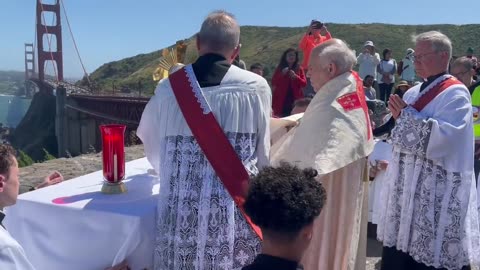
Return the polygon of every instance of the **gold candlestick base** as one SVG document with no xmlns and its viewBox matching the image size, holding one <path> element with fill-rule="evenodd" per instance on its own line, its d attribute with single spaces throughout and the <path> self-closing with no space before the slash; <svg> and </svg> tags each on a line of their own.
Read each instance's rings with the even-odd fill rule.
<svg viewBox="0 0 480 270">
<path fill-rule="evenodd" d="M 102 187 L 101 192 L 107 194 L 119 194 L 127 192 L 127 190 L 125 185 L 123 182 L 113 183 L 112 183 L 105 181 Z"/>
</svg>

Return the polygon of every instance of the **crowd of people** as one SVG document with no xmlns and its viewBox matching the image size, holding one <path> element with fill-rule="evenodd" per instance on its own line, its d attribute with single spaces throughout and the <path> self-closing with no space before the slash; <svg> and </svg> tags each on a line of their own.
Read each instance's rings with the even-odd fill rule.
<svg viewBox="0 0 480 270">
<path fill-rule="evenodd" d="M 305 74 L 308 69 L 309 57 L 313 48 L 332 38 L 332 34 L 327 29 L 326 25 L 316 20 L 313 20 L 299 43 L 298 49 L 290 48 L 283 52 L 279 63 L 275 69 L 271 82 L 272 92 L 272 103 L 273 114 L 278 117 L 283 117 L 293 114 L 292 110 L 296 101 L 304 98 L 311 99 L 315 94 L 308 78 Z M 377 99 L 387 103 L 391 94 L 398 94 L 401 98 L 408 89 L 421 82 L 422 78 L 417 76 L 414 63 L 415 55 L 415 49 L 407 48 L 401 61 L 397 63 L 393 56 L 393 52 L 390 48 L 383 49 L 381 57 L 372 41 L 368 40 L 364 44 L 363 50 L 357 57 L 356 67 L 360 76 L 364 82 L 365 94 L 369 100 Z M 462 59 L 468 59 L 469 66 L 464 67 L 470 71 L 457 74 L 450 70 L 450 73 L 458 78 L 472 74 L 472 81 L 465 83 L 472 93 L 474 88 L 480 86 L 477 82 L 477 74 L 480 74 L 480 67 L 477 63 L 477 59 L 473 54 L 473 48 L 469 47 Z M 252 64 L 249 70 L 262 76 L 264 67 L 261 63 Z M 298 59 L 300 50 L 303 55 L 303 60 Z M 453 56 L 449 70 L 457 57 Z M 399 82 L 395 84 L 397 78 Z"/>
<path fill-rule="evenodd" d="M 366 41 L 362 52 L 357 57 L 344 40 L 333 38 L 323 23 L 313 20 L 298 46 L 305 56 L 301 62 L 297 48 L 286 48 L 272 78 L 271 87 L 263 77 L 263 65 L 254 63 L 248 72 L 238 55 L 240 51 L 240 28 L 233 15 L 223 11 L 208 14 L 196 37 L 199 57 L 193 64 L 180 67 L 157 85 L 154 95 L 145 107 L 137 133 L 144 145 L 146 157 L 158 175 L 161 187 L 157 211 L 153 269 L 304 269 L 329 270 L 366 269 L 367 222 L 377 224 L 377 236 L 383 245 L 381 270 L 412 269 L 469 269 L 480 264 L 480 221 L 475 172 L 480 165 L 475 139 L 480 138 L 478 120 L 480 101 L 480 85 L 475 80 L 477 65 L 473 52 L 452 62 L 452 43 L 448 37 L 435 30 L 414 36 L 414 49 L 408 47 L 405 57 L 398 63 L 393 59 L 391 49 L 384 49 L 380 58 L 372 41 Z M 18 193 L 18 167 L 13 150 L 3 144 L 0 148 L 0 208 L 15 204 Z M 0 269 L 34 269 L 20 246 L 4 228 L 0 228 Z M 273 141 L 270 137 L 271 122 L 292 115 L 300 115 L 293 125 L 285 123 L 283 135 Z M 129 269 L 127 261 L 108 269 Z M 61 182 L 55 174 L 49 184 Z M 393 91 L 397 75 L 400 80 Z M 358 63 L 359 73 L 353 70 Z"/>
</svg>

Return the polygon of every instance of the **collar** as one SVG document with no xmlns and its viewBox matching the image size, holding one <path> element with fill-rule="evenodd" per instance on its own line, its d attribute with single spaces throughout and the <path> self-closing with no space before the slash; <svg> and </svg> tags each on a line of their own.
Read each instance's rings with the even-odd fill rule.
<svg viewBox="0 0 480 270">
<path fill-rule="evenodd" d="M 226 58 L 218 54 L 212 53 L 207 53 L 207 54 L 200 56 L 192 65 L 195 75 L 199 83 L 200 87 L 218 86 L 221 82 L 231 65 Z"/>
<path fill-rule="evenodd" d="M 199 56 L 195 62 L 200 64 L 213 63 L 219 61 L 225 61 L 226 59 L 225 57 L 219 54 L 213 53 L 206 53 L 205 55 Z"/>
<path fill-rule="evenodd" d="M 298 263 L 299 262 L 289 260 L 282 258 L 264 254 L 259 254 L 255 259 L 253 263 L 253 265 L 255 265 L 259 267 L 259 269 L 263 269 L 294 270 L 303 270 L 303 266 Z"/>
<path fill-rule="evenodd" d="M 444 75 L 448 72 L 444 72 L 440 73 L 436 75 L 431 76 L 427 78 L 427 82 L 432 82 L 439 77 Z"/>
<path fill-rule="evenodd" d="M 422 84 L 420 88 L 420 92 L 422 91 L 429 85 L 434 81 L 441 76 L 445 75 L 448 72 L 443 72 L 436 75 L 430 76 L 429 76 L 425 82 L 423 83 Z"/>
</svg>

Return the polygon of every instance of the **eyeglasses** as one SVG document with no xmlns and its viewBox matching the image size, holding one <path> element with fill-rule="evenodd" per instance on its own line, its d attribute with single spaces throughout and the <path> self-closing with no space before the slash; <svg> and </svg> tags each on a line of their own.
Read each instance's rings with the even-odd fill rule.
<svg viewBox="0 0 480 270">
<path fill-rule="evenodd" d="M 438 52 L 431 52 L 429 53 L 420 54 L 416 54 L 412 55 L 414 56 L 414 61 L 421 61 L 424 57 L 432 54 L 436 54 Z"/>
</svg>

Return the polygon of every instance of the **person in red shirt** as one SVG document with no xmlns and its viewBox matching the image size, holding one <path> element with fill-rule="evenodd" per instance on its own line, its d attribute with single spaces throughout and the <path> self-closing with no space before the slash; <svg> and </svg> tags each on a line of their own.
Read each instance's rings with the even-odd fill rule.
<svg viewBox="0 0 480 270">
<path fill-rule="evenodd" d="M 308 70 L 309 61 L 311 52 L 313 48 L 326 41 L 332 38 L 330 33 L 325 25 L 319 21 L 315 20 L 312 20 L 308 29 L 306 33 L 300 42 L 299 47 L 303 54 L 303 58 L 302 67 L 304 70 Z M 307 85 L 303 91 L 306 97 L 312 97 L 315 93 L 310 83 L 309 79 L 307 79 Z"/>
<path fill-rule="evenodd" d="M 288 48 L 282 55 L 279 65 L 278 65 L 272 78 L 273 93 L 272 100 L 272 107 L 274 116 L 282 117 L 290 115 L 295 101 L 299 99 L 303 98 L 302 88 L 303 88 L 307 85 L 305 74 L 302 68 L 298 63 L 299 58 L 298 55 L 298 51 L 293 48 Z"/>
</svg>

